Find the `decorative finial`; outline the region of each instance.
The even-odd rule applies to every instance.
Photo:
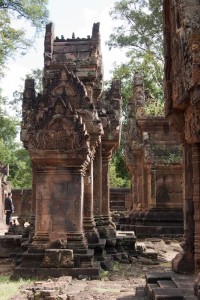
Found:
[[[72,39],[75,39],[75,33],[73,31],[72,35]]]

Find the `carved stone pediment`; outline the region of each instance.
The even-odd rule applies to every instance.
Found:
[[[60,95],[55,95],[49,98],[46,97],[42,98],[41,96],[32,104],[36,107],[27,113],[29,114],[24,119],[24,123],[22,127],[21,139],[25,142],[27,148],[31,150],[32,149],[47,150],[57,150],[67,152],[74,152],[81,151],[84,153],[89,153],[89,137],[85,129],[85,126],[80,117],[72,108],[70,104],[63,99]],[[51,106],[47,106],[47,102],[51,104]]]
[[[103,129],[99,118],[97,112],[91,99],[87,95],[87,91],[85,87],[78,77],[73,74],[73,72],[69,72],[67,68],[64,66],[58,75],[54,80],[53,85],[47,92],[50,95],[51,99],[59,97],[66,106],[69,105],[74,110],[82,117],[87,129],[88,133],[94,133],[98,135],[103,135]]]
[[[57,97],[58,96],[62,97],[63,101],[66,103],[70,103],[71,107],[74,109],[82,108],[83,109],[94,109],[94,105],[91,100],[87,95],[87,92],[85,87],[83,84],[75,74],[67,69],[67,67],[63,66],[59,72],[53,72],[52,76],[53,76],[51,84],[47,90],[47,94],[50,95]]]

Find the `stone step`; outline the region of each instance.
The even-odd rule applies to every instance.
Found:
[[[172,280],[158,280],[157,283],[160,288],[177,288],[177,287]]]
[[[45,253],[31,253],[25,252],[22,254],[21,261],[21,266],[24,267],[39,267],[42,262],[44,258]]]
[[[98,267],[84,268],[29,268],[31,267],[26,268],[19,266],[15,268],[13,272],[12,279],[17,279],[22,278],[26,279],[35,278],[42,279],[57,278],[63,276],[72,276],[72,278],[83,279],[83,278],[92,279],[99,279],[100,277],[100,268]]]
[[[184,235],[183,234],[183,226],[179,224],[175,224],[171,226],[167,224],[163,224],[145,225],[135,225],[127,224],[127,222],[123,222],[119,220],[117,227],[118,230],[127,231],[135,231],[136,236],[139,238],[151,237],[166,236],[175,237]]]
[[[183,275],[177,274],[172,271],[168,270],[163,271],[165,272],[156,273],[158,272],[150,273],[149,273],[145,275],[146,279],[146,284],[145,289],[147,296],[148,300],[182,300],[180,299],[189,300],[197,300],[197,298],[194,294],[194,278],[193,276]]]
[[[143,299],[141,298],[146,298],[146,292],[144,287],[136,287],[135,297],[136,296],[138,298]]]
[[[152,293],[152,299],[155,300],[182,300],[186,298],[184,297],[190,296],[188,297],[193,296],[192,291],[189,289],[171,288],[167,287],[169,288],[153,288]]]
[[[172,272],[162,272],[164,273],[158,272],[152,272],[154,273],[149,273],[145,275],[146,281],[146,283],[155,283],[156,285],[157,281],[164,280],[171,280],[171,277],[175,274]]]
[[[86,268],[91,267],[93,266],[94,258],[94,251],[93,249],[89,249],[88,248],[87,253],[74,254],[74,266],[78,268]]]
[[[154,288],[158,288],[159,287],[157,283],[148,283],[147,285],[146,283],[145,290],[148,300],[151,300],[153,296],[153,290]]]
[[[18,252],[22,251],[21,250],[21,235],[2,235],[4,236],[0,236],[0,258],[7,258],[9,257],[11,253]]]
[[[183,288],[194,289],[194,281],[191,281],[191,278],[187,279],[187,277],[179,275],[181,276],[177,278],[177,277],[172,276],[172,281],[174,282],[175,286],[179,288]]]

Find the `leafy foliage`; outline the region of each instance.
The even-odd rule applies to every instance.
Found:
[[[120,20],[120,25],[114,29],[114,32],[110,35],[110,39],[107,44],[111,47],[125,47],[134,50],[138,55],[145,54],[148,49],[153,54],[154,54],[158,60],[163,61],[162,52],[162,0],[122,0],[117,2],[116,2],[113,9],[110,13],[111,17],[115,20]]]
[[[0,157],[3,164],[4,165],[8,165],[9,163],[9,175],[8,180],[13,184],[11,185],[15,188],[27,187],[31,187],[32,179],[32,174],[31,163],[27,150],[23,149],[20,143],[15,142],[15,136],[13,140],[13,133],[15,129],[16,131],[15,121],[10,120],[6,122],[10,122],[9,127],[14,129],[7,132],[7,141],[4,141],[0,132]],[[3,134],[7,131],[5,126]]]
[[[117,178],[118,178],[120,185],[116,185],[115,187],[119,187],[117,186],[124,187],[130,187],[130,177],[125,166],[124,162],[124,158],[123,143],[121,143],[121,145],[119,149],[118,149],[113,157],[112,162],[115,168],[114,170]]]
[[[24,55],[27,48],[34,44],[32,40],[26,37],[26,33],[25,26],[22,28],[17,28],[19,24],[19,19],[30,24],[35,30],[35,36],[44,29],[44,27],[48,20],[48,13],[47,6],[48,0],[20,0],[0,0],[0,77],[2,77],[6,63],[9,57],[13,57],[16,52],[19,52]]]
[[[164,111],[163,97],[163,44],[162,21],[162,0],[122,0],[116,2],[110,13],[111,16],[119,25],[115,27],[107,44],[111,48],[122,48],[126,49],[127,63],[123,63],[119,65],[114,65],[113,78],[120,78],[122,82],[123,114],[123,123],[126,119],[126,107],[128,100],[133,97],[132,90],[132,82],[134,74],[137,72],[141,74],[144,81],[146,101],[145,113],[152,116],[163,115]],[[113,162],[115,166],[116,175],[122,177],[127,183],[128,177],[124,163],[123,152],[123,141],[122,139],[120,150],[114,155]]]
[[[115,162],[112,161],[110,164],[109,173],[110,183],[110,187],[114,187],[112,188],[119,187],[129,187],[130,185],[130,181],[125,179],[120,176],[119,175],[116,170],[116,167]]]
[[[162,0],[123,0],[115,3],[113,10],[110,13],[113,19],[119,21],[120,25],[114,28],[114,32],[110,35],[110,39],[107,43],[110,48],[115,47],[123,48],[127,49],[127,54],[128,62],[119,66],[115,66],[114,77],[116,74],[125,73],[126,79],[130,81],[135,72],[139,72],[143,77],[145,86],[153,97],[158,100],[163,101],[163,49],[162,18]],[[128,74],[129,80],[127,77]]]

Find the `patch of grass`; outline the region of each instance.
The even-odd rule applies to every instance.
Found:
[[[161,262],[159,265],[162,267],[171,267],[171,262]]]
[[[100,274],[99,276],[101,280],[105,278],[109,275],[110,272],[108,271],[102,270],[101,269]]]
[[[114,260],[113,267],[113,271],[118,271],[120,268],[120,263],[115,261]]]
[[[16,281],[9,279],[11,278],[7,275],[0,275],[0,299],[3,300],[7,300],[11,298],[9,297],[16,296],[18,293],[19,295],[19,289],[23,284],[27,284],[33,282],[30,280],[25,280],[21,279]]]

